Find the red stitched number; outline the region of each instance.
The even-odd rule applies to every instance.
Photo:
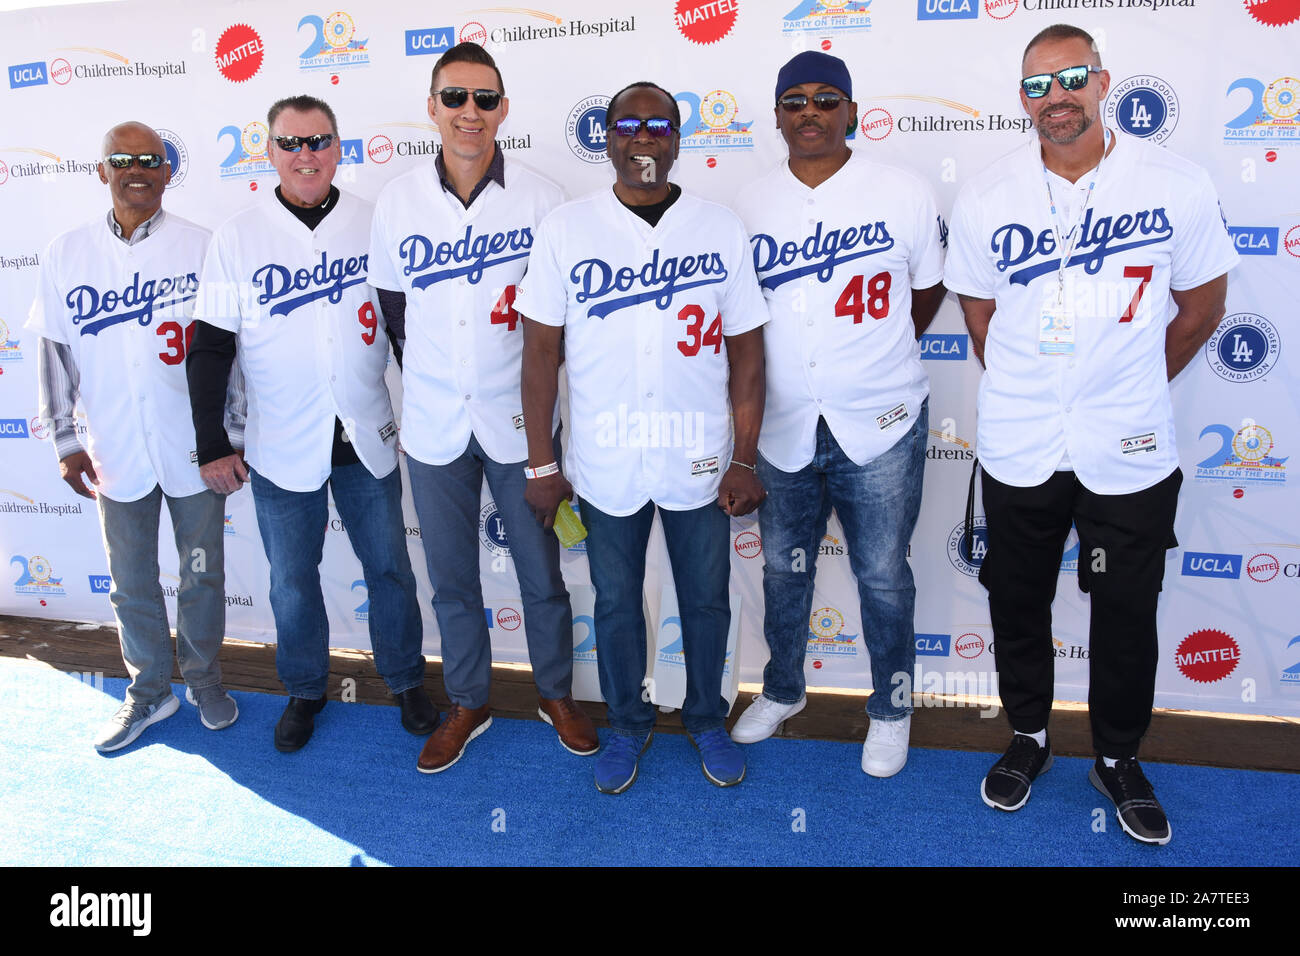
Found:
[[[845,287],[835,305],[835,316],[852,316],[855,325],[861,323],[864,311],[876,320],[885,318],[889,313],[889,293],[892,281],[890,273],[882,272],[866,281],[866,293],[864,301],[864,276],[860,275],[854,276]]]
[[[513,307],[516,296],[516,285],[510,285],[505,288],[492,309],[490,320],[492,324],[507,324],[507,331],[514,331],[520,316]]]
[[[358,311],[358,320],[364,330],[361,334],[362,342],[368,346],[373,344],[376,339],[378,318],[372,302],[367,301],[362,304]]]
[[[192,342],[195,326],[194,322],[189,323],[183,330],[180,324],[175,321],[168,321],[159,324],[156,330],[156,334],[166,336],[165,345],[169,351],[158,353],[161,360],[167,365],[177,365],[183,362]]]
[[[720,312],[701,335],[705,314],[702,308],[697,305],[688,305],[679,312],[678,319],[689,322],[686,331],[687,339],[675,343],[678,349],[685,357],[692,357],[698,354],[702,347],[712,346],[715,354],[720,354],[723,339]]]
[[[1153,266],[1126,266],[1123,272],[1124,278],[1139,278],[1140,282],[1127,308],[1119,320],[1120,323],[1130,322],[1133,318],[1137,311],[1146,287],[1151,281],[1153,273]]]

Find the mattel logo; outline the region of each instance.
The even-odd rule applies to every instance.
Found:
[[[30,63],[11,65],[8,70],[10,88],[14,89],[38,85],[44,85],[48,83],[46,63],[39,61]]]
[[[1181,573],[1185,576],[1199,576],[1230,579],[1239,579],[1241,570],[1242,556],[1238,554],[1226,554],[1191,552],[1185,552]]]
[[[1229,226],[1228,229],[1237,250],[1241,255],[1252,255],[1273,256],[1277,254],[1279,229],[1274,227]]]
[[[442,27],[411,30],[405,30],[405,54],[409,56],[416,55],[439,54],[451,47],[454,43],[454,27]]]
[[[340,164],[360,164],[364,162],[365,152],[362,138],[340,140],[341,157]]]
[[[103,594],[107,594],[111,592],[112,579],[110,575],[104,575],[92,574],[88,576],[90,589],[91,593]]]
[[[978,15],[978,5],[977,0],[918,0],[917,7],[917,20],[962,19],[975,19]]]
[[[920,339],[921,358],[925,360],[966,360],[968,351],[968,336],[964,334],[925,334]]]
[[[28,423],[25,419],[0,419],[0,438],[25,438],[29,437]]]
[[[950,646],[951,634],[915,633],[916,655],[941,656],[948,656]]]

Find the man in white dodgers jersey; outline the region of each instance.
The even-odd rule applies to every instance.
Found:
[[[598,669],[612,732],[595,765],[595,783],[603,793],[621,793],[636,779],[638,759],[651,738],[657,712],[643,691],[647,652],[642,600],[647,543],[656,508],[663,526],[680,610],[687,683],[682,720],[701,754],[703,773],[718,786],[738,784],[745,774],[744,756],[723,727],[728,705],[720,690],[729,624],[729,517],[753,511],[764,494],[754,470],[763,401],[761,325],[768,319],[750,262],[747,238],[740,220],[726,208],[685,194],[667,178],[679,148],[680,114],[674,97],[652,83],[635,83],[613,96],[606,111],[606,150],[617,177],[613,187],[557,208],[540,224],[516,304],[525,324],[523,395],[530,466],[526,497],[538,521],[549,528],[560,502],[577,490],[587,539],[595,602]],[[561,345],[568,378],[570,418],[563,474],[555,457],[550,423],[555,406]]]
[[[124,704],[93,740],[97,751],[108,752],[126,747],[149,726],[175,713],[180,704],[171,690],[172,646],[159,576],[159,514],[164,498],[171,516],[179,560],[176,654],[189,698],[209,730],[227,727],[237,719],[238,707],[222,686],[218,655],[225,629],[223,521],[225,496],[205,488],[199,473],[183,365],[202,263],[211,233],[161,208],[171,171],[161,138],[147,125],[128,121],[105,135],[98,177],[110,187],[112,210],[54,239],[46,253],[27,327],[39,334],[40,417],[50,422],[63,479],[77,494],[97,501],[112,583],[111,600],[118,623],[123,658],[131,678]],[[74,409],[78,401],[86,415],[89,448],[83,451],[76,433]]]
[[[979,576],[988,590],[1002,702],[1015,734],[1007,751],[984,778],[980,794],[988,806],[1013,812],[1027,801],[1034,778],[1052,765],[1047,729],[1054,688],[1050,617],[1062,548],[1073,522],[1080,539],[1079,587],[1091,595],[1089,708],[1096,759],[1089,780],[1114,803],[1124,832],[1144,843],[1168,843],[1171,827],[1136,758],[1150,719],[1158,655],[1156,610],[1181,482],[1168,384],[1207,340],[1224,314],[1226,274],[1238,261],[1208,174],[1167,150],[1104,128],[1098,116],[1111,82],[1090,35],[1076,27],[1056,24],[1031,39],[1022,61],[1021,101],[1039,135],[964,185],[954,208],[945,283],[960,295],[974,350],[985,366],[979,393],[978,449],[989,543]]]
[[[456,763],[469,742],[490,726],[491,648],[480,579],[478,534],[483,481],[486,477],[518,577],[530,659],[539,693],[539,715],[556,727],[562,745],[576,754],[593,754],[599,747],[594,725],[572,698],[572,611],[561,571],[558,540],[535,522],[524,499],[527,446],[519,385],[523,334],[513,302],[538,222],[565,197],[560,187],[503,155],[494,138],[510,107],[496,62],[479,44],[465,42],[451,48],[434,64],[427,109],[440,133],[442,148],[436,159],[388,183],[378,200],[371,233],[370,280],[378,291],[388,325],[403,342],[402,438],[438,620],[450,712],[426,743],[416,765],[421,772],[437,773]]]
[[[759,510],[764,559],[765,636],[770,652],[762,691],[732,729],[733,738],[746,744],[761,741],[806,704],[804,667],[818,550],[833,506],[844,528],[861,602],[864,641],[870,656],[873,690],[866,707],[871,720],[860,763],[865,773],[886,778],[901,770],[907,759],[911,713],[910,694],[899,700],[898,687],[909,688],[915,663],[914,610],[915,588],[906,553],[919,511],[926,449],[929,386],[916,343],[943,299],[942,271],[945,230],[930,189],[913,174],[869,160],[863,149],[850,149],[845,138],[857,121],[850,74],[844,61],[819,51],[804,51],[782,66],[777,78],[775,116],[790,156],[740,195],[736,206],[751,235],[754,265],[772,317],[765,327],[767,399],[759,445],[758,474],[769,495]]]
[[[432,732],[438,716],[423,687],[422,625],[406,542],[396,448],[397,430],[384,377],[389,344],[366,277],[372,205],[331,185],[341,156],[336,116],[324,101],[303,95],[277,101],[268,112],[269,154],[280,183],[217,229],[205,261],[188,368],[201,473],[211,489],[230,493],[251,482],[259,529],[270,566],[270,598],[277,632],[277,670],[290,698],[273,736],[280,752],[298,751],[312,737],[315,716],[324,707],[329,673],[329,627],[318,573],[328,521],[327,486],[362,568],[369,601],[369,629],[377,670],[399,702],[402,726],[417,736]],[[236,357],[247,389],[246,468],[236,434],[227,434],[215,413],[214,396],[224,389]]]

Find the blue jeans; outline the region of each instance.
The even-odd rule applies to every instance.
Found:
[[[764,635],[771,655],[764,672],[764,696],[779,703],[793,704],[805,694],[804,666],[813,600],[816,560],[832,507],[836,510],[846,536],[850,566],[858,584],[864,642],[870,657],[873,691],[868,700],[867,714],[883,720],[898,720],[912,713],[910,690],[915,661],[914,613],[915,587],[906,552],[919,512],[928,428],[928,399],[922,406],[910,432],[877,458],[857,467],[842,451],[824,420],[819,418],[814,459],[797,473],[782,472],[759,455],[757,473],[769,495],[758,509],[764,556],[763,586],[765,602]],[[900,705],[892,699],[900,686],[908,691]]]
[[[118,624],[122,653],[131,681],[126,691],[132,702],[152,704],[170,695],[173,653],[163,592],[159,579],[159,527],[161,503],[165,498],[172,521],[179,562],[180,583],[177,589],[176,658],[186,684],[197,689],[221,682],[218,654],[223,641],[225,620],[224,563],[224,496],[208,490],[187,497],[167,497],[157,485],[149,494],[133,502],[117,502],[100,493],[97,500],[112,586],[110,598]]]
[[[612,731],[645,736],[654,727],[656,707],[641,695],[647,660],[647,638],[642,599],[648,541],[656,505],[651,501],[631,517],[612,517],[581,500],[581,516],[588,530],[587,550],[595,600],[594,612],[599,680]],[[678,598],[686,673],[686,692],[682,710],[683,726],[696,735],[723,726],[728,706],[720,691],[730,622],[729,583],[730,518],[712,502],[698,509],[686,511],[659,509]]]
[[[377,669],[392,693],[398,694],[422,683],[425,663],[422,653],[422,627],[415,582],[408,555],[402,511],[400,471],[396,468],[387,476],[377,480],[362,463],[335,467],[327,483],[353,549],[361,563],[369,600],[369,631]],[[326,694],[329,666],[329,627],[319,576],[328,516],[326,486],[305,493],[283,490],[250,468],[257,521],[270,567],[270,599],[277,632],[277,671],[290,696],[318,700]]]
[[[500,464],[489,457],[472,435],[464,454],[446,465],[427,465],[408,456],[407,463],[429,576],[434,590],[433,605],[441,636],[445,687],[450,700],[464,708],[480,708],[489,702],[492,657],[481,586],[478,531],[482,486],[485,475],[513,560],[525,616],[525,634],[535,682],[542,697],[555,700],[570,695],[572,676],[573,622],[568,592],[561,573],[558,538],[539,525],[524,499],[526,460]],[[560,460],[558,437],[555,442],[556,460]]]

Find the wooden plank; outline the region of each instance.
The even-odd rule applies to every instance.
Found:
[[[1254,717],[1173,710],[1156,710],[1140,754],[1144,760],[1300,773],[1300,719],[1280,717]],[[100,672],[109,677],[126,677],[115,628],[0,615],[0,657],[30,658],[67,672]],[[913,746],[999,753],[1005,748],[1011,734],[1003,714],[990,711],[989,702],[960,697],[922,700],[918,694],[911,739]],[[807,709],[787,722],[781,734],[788,737],[862,742],[868,729],[865,692],[811,688]],[[224,684],[231,689],[284,695],[275,673],[275,645],[227,639],[221,653]],[[332,649],[328,696],[339,698],[347,678],[359,703],[396,706],[374,667],[371,653],[352,649]],[[517,665],[493,665],[492,707],[495,715],[537,720],[537,696],[529,668]],[[1091,734],[1086,708],[1079,703],[1056,702],[1050,727],[1054,752],[1068,756],[1092,757]],[[424,685],[441,711],[450,708],[443,689],[441,661],[428,660]],[[659,715],[658,731],[683,733],[679,712]],[[742,712],[759,687],[744,684],[730,722]],[[605,705],[583,702],[583,707],[598,725],[607,726]],[[172,681],[181,682],[180,673],[174,669]]]

